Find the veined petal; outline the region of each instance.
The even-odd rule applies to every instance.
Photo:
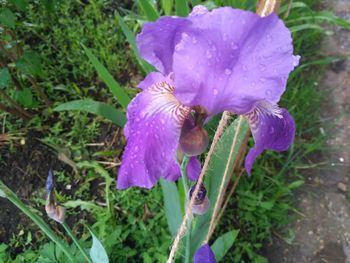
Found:
[[[175,46],[178,40],[178,32],[180,32],[185,25],[190,22],[185,18],[177,17],[166,17],[161,17],[161,18],[154,22],[149,22],[144,25],[141,33],[137,35],[137,44],[141,57],[158,69],[162,73],[166,75],[172,72],[173,54]]]
[[[128,108],[127,115],[128,120],[125,131],[127,142],[122,159],[122,164],[119,170],[119,174],[117,184],[117,189],[124,189],[133,186],[137,186],[145,188],[150,188],[158,181],[160,177],[166,177],[176,161],[175,156],[182,125],[185,119],[191,110],[187,107],[180,104],[173,95],[173,87],[164,81],[153,85],[141,92],[133,99]]]
[[[299,57],[293,56],[293,50],[291,33],[275,13],[263,18],[251,12],[224,7],[216,9],[210,12],[200,12],[187,18],[192,22],[181,33],[181,38],[175,48],[173,60],[175,95],[181,102],[188,106],[200,105],[206,108],[211,115],[226,110],[242,114],[250,111],[257,101],[266,100],[272,103],[277,103],[285,89],[286,82],[289,74],[298,63]]]
[[[197,250],[194,256],[194,263],[216,263],[215,255],[208,244],[204,244]]]
[[[265,101],[262,101],[249,113],[245,115],[249,122],[255,143],[254,147],[249,152],[245,160],[245,168],[249,175],[250,174],[252,166],[256,158],[266,149],[277,151],[283,151],[287,150],[294,140],[295,130],[295,124],[293,119],[287,110],[273,105]]]

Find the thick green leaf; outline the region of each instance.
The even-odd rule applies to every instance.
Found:
[[[248,124],[244,119],[238,132],[237,142],[234,147],[233,155],[231,160],[228,160],[229,154],[231,149],[232,140],[235,134],[237,128],[238,120],[235,120],[227,127],[218,143],[214,152],[207,171],[205,175],[205,181],[204,183],[206,187],[209,200],[211,205],[208,211],[204,216],[198,217],[198,220],[193,230],[192,235],[191,241],[192,245],[191,250],[193,252],[200,246],[204,239],[208,231],[210,220],[212,216],[214,205],[217,199],[219,189],[224,173],[227,162],[229,162],[231,171],[232,166],[237,155],[239,149],[249,128]]]
[[[108,263],[109,261],[108,256],[102,244],[98,239],[93,233],[91,230],[90,230],[93,240],[92,246],[90,251],[90,255],[93,262],[94,263]]]
[[[115,97],[122,106],[125,110],[126,109],[130,101],[129,97],[123,89],[115,80],[113,77],[104,66],[100,63],[96,57],[91,51],[91,50],[86,47],[82,45],[91,63],[92,63],[96,70],[99,76],[105,83],[109,88]]]
[[[61,104],[52,110],[57,111],[69,111],[76,110],[80,111],[87,112],[101,116],[111,121],[115,124],[121,127],[125,126],[126,120],[125,114],[119,111],[118,111],[112,106],[105,103],[99,102],[90,99],[87,99],[83,100],[76,100]]]
[[[154,7],[149,1],[150,0],[139,0],[138,2],[144,13],[149,21],[154,21],[158,19],[159,17],[159,15],[157,11]]]
[[[41,63],[40,55],[35,52],[29,51],[25,51],[23,55],[16,62],[16,68],[23,73],[35,76],[44,76],[44,72]]]
[[[163,12],[164,10],[165,15],[169,16],[170,14],[171,16],[173,5],[174,0],[163,0],[161,1]]]
[[[26,108],[33,108],[37,106],[38,106],[38,102],[36,101],[30,88],[24,88],[20,90],[16,90],[13,95],[13,99]]]
[[[145,73],[149,73],[153,71],[155,71],[154,67],[149,64],[140,57],[136,43],[135,36],[133,33],[126,24],[123,19],[118,13],[117,15],[118,21],[121,28],[131,47],[140,65],[144,71]]]
[[[178,190],[176,185],[174,182],[170,182],[163,179],[160,180],[160,181],[163,193],[164,199],[165,210],[169,228],[170,232],[173,237],[176,236],[177,231],[182,221],[182,217],[180,204],[180,200]]]
[[[4,88],[8,86],[10,82],[11,78],[9,71],[7,68],[4,68],[0,70],[0,88]]]
[[[175,1],[176,11],[176,15],[185,17],[186,16],[189,14],[189,9],[188,5],[187,0],[177,0]]]
[[[214,243],[211,247],[217,261],[218,262],[223,258],[230,249],[234,243],[239,233],[239,230],[232,230],[220,236]]]
[[[28,5],[28,2],[25,0],[9,0],[9,2],[23,11],[25,11]]]
[[[5,8],[0,11],[0,25],[3,25],[10,28],[14,28],[15,26],[16,21],[16,17],[14,13],[9,9],[7,8]]]

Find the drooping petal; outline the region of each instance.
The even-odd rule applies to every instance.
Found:
[[[268,149],[276,151],[283,151],[287,150],[294,140],[295,130],[295,124],[293,119],[287,110],[270,104],[265,101],[258,104],[256,108],[250,113],[246,115],[249,122],[255,143],[254,147],[249,152],[245,160],[245,168],[249,175],[250,174],[252,166],[255,160],[264,150]]]
[[[226,110],[242,114],[250,111],[255,103],[260,100],[266,100],[272,103],[277,103],[285,89],[286,82],[289,74],[298,63],[300,58],[293,56],[292,35],[275,13],[263,18],[251,12],[226,7],[215,9],[210,12],[198,12],[188,18],[192,23],[181,32],[181,38],[175,47],[173,61],[175,96],[183,103],[188,106],[200,105],[206,108],[211,115]]]
[[[216,263],[215,255],[208,244],[204,244],[197,250],[194,256],[194,263]]]
[[[153,85],[140,93],[133,99],[128,108],[127,115],[128,122],[125,128],[125,134],[127,139],[127,143],[124,152],[117,182],[117,189],[124,189],[133,186],[137,186],[145,188],[150,188],[158,181],[160,177],[166,177],[176,161],[175,156],[182,125],[185,119],[190,112],[190,108],[181,105],[172,94],[173,92],[173,87],[165,82],[161,82]]]
[[[145,23],[142,30],[140,34],[137,35],[137,44],[141,57],[158,69],[162,74],[167,75],[172,72],[173,54],[175,46],[178,40],[179,33],[185,25],[190,22],[185,18],[177,17],[162,17],[154,22]]]

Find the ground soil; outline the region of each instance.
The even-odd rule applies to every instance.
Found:
[[[275,237],[272,243],[266,247],[267,256],[272,263],[286,262],[291,263],[319,263],[323,262],[334,263],[350,262],[350,202],[349,197],[350,179],[350,59],[348,58],[340,62],[330,65],[323,80],[319,85],[319,89],[328,93],[322,107],[322,126],[321,131],[325,133],[327,150],[324,156],[320,156],[318,162],[326,161],[326,165],[303,174],[307,182],[297,194],[298,209],[302,214],[291,227],[295,232],[295,237],[291,245],[287,244],[282,238]],[[335,34],[324,40],[321,52],[326,55],[337,56],[350,56],[350,30],[341,29],[333,26]],[[324,9],[332,10],[338,15],[350,21],[350,0],[331,0],[324,2]]]

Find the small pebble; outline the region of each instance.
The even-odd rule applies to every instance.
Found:
[[[340,156],[339,161],[343,163],[344,162],[344,158],[342,156],[341,158]]]
[[[66,190],[71,190],[72,186],[69,184],[67,185],[66,186]]]
[[[340,181],[337,185],[337,188],[341,191],[345,193],[346,191],[347,193],[347,185],[341,182]]]

